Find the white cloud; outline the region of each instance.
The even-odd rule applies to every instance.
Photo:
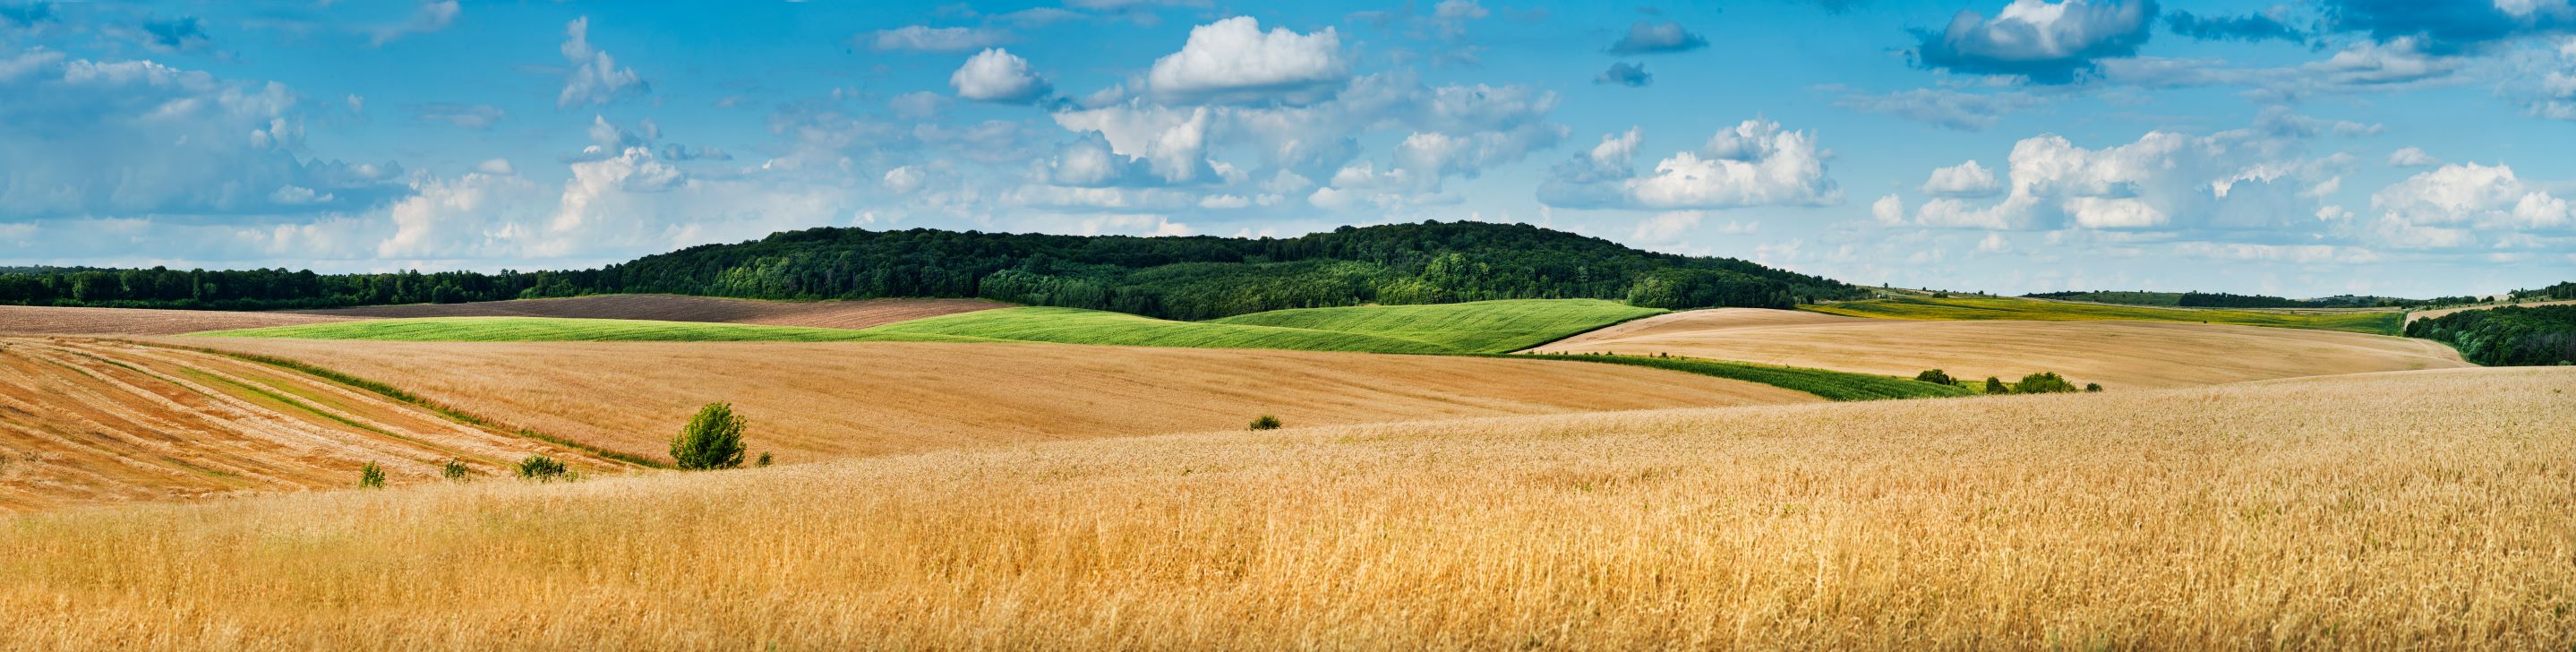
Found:
[[[2393,167],[2430,167],[2440,165],[2441,161],[2437,158],[2432,156],[2422,149],[2417,147],[2405,147],[2392,153],[2387,160],[2387,164]]]
[[[1971,160],[1959,165],[1934,169],[1920,190],[1927,194],[1946,197],[1986,197],[1998,194],[2003,190],[2003,186],[1992,171],[1984,167],[1977,161]]]
[[[950,76],[950,84],[961,98],[1002,103],[1029,103],[1042,98],[1052,91],[1051,85],[1033,71],[1027,61],[1002,49],[986,49],[970,58]]]
[[[1682,52],[1707,47],[1709,42],[1698,34],[1689,31],[1677,23],[1670,22],[1656,23],[1649,21],[1638,21],[1618,40],[1606,49],[1609,53],[1623,55],[1653,54]]]
[[[1941,32],[1921,32],[1922,42],[1913,54],[1926,66],[1980,74],[2020,75],[2042,83],[2065,83],[2092,69],[2095,59],[2129,56],[2148,40],[2158,8],[2154,0],[2134,1],[2102,0],[2015,0],[1989,20],[1973,11],[1961,10]]]
[[[1310,103],[1324,98],[1349,76],[1349,64],[1341,57],[1339,36],[1331,26],[1303,36],[1282,26],[1263,33],[1255,17],[1237,16],[1193,28],[1181,51],[1156,59],[1146,77],[1147,88],[1159,99],[1168,103],[1249,103],[1267,101]]]
[[[1634,153],[1634,131],[1623,137],[1606,137],[1601,145],[1556,169],[1540,190],[1542,202],[1561,207],[1660,209],[1714,209],[1752,206],[1829,205],[1840,201],[1840,191],[1825,172],[1825,155],[1810,132],[1784,130],[1777,122],[1751,120],[1716,134],[1700,152],[1679,152],[1659,162],[1650,174],[1632,175],[1626,157]]]
[[[2308,215],[2340,185],[2343,171],[2354,163],[2348,154],[2311,159],[2296,158],[2296,137],[2277,130],[2245,129],[2198,137],[2170,132],[2150,132],[2133,143],[2098,149],[2080,148],[2062,136],[2046,135],[2018,141],[2008,159],[2009,190],[1995,203],[1980,205],[1949,196],[1928,201],[1917,210],[1916,224],[1938,227],[2002,229],[2054,229],[2070,226],[2095,229],[2154,229],[2177,228],[2270,229],[2313,223],[2289,218]],[[1936,183],[1926,185],[1927,193],[1942,187]]]
[[[949,27],[936,28],[919,25],[914,25],[896,29],[875,31],[872,38],[864,39],[871,49],[878,51],[909,51],[950,53],[973,51],[1009,43],[1012,39],[1009,33],[989,28]]]
[[[420,0],[406,23],[375,28],[371,36],[371,44],[379,46],[408,35],[436,32],[448,28],[461,13],[461,7],[457,0]]]
[[[1982,253],[2007,253],[2012,251],[2012,244],[1999,233],[1988,233],[1979,243],[1977,250]]]
[[[920,189],[926,178],[918,166],[906,165],[890,169],[881,176],[880,183],[889,191],[900,194],[907,194]]]
[[[1873,202],[1871,208],[1873,219],[1882,225],[1894,225],[1901,224],[1904,220],[1904,210],[1902,200],[1896,195],[1891,194],[1883,197]]]
[[[610,54],[594,47],[587,40],[587,16],[568,22],[566,29],[567,40],[560,46],[561,54],[572,67],[558,98],[558,109],[582,105],[604,105],[623,98],[647,92],[650,88],[632,68],[619,68]]]
[[[2433,248],[2465,246],[2477,243],[2482,235],[2501,239],[2506,235],[2498,232],[2566,229],[2575,224],[2567,200],[2522,182],[2508,165],[2486,166],[2473,163],[2445,165],[2384,188],[2372,196],[2371,206],[2382,214],[2375,233],[2391,246]]]

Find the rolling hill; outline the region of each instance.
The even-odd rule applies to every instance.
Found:
[[[2203,385],[2306,376],[2463,367],[2470,365],[2448,347],[2431,341],[2330,331],[2211,324],[2122,321],[1936,321],[1856,318],[1808,311],[1721,309],[1681,312],[1629,322],[1536,348],[1537,352],[1566,353],[1606,352],[1633,355],[1666,354],[1902,376],[1937,367],[1961,378],[2017,377],[2034,372],[2058,372],[2079,383],[2098,382],[2115,390]]]
[[[18,516],[1,528],[0,623],[16,644],[45,649],[113,639],[133,648],[255,642],[293,648],[688,648],[732,641],[784,649],[1139,648],[1641,649],[1686,641],[1709,648],[2154,649],[2302,648],[2563,649],[2576,644],[2576,566],[2566,562],[2576,514],[2564,452],[2576,448],[2576,369],[2468,369],[2106,394],[1519,417],[1027,445],[719,473],[650,475],[551,485],[486,483]]]
[[[0,334],[41,335],[169,335],[204,331],[331,323],[349,321],[344,317],[263,312],[243,312],[0,305]]]
[[[885,299],[850,301],[770,301],[657,294],[628,294],[443,304],[417,304],[293,311],[305,314],[368,319],[458,317],[539,317],[589,319],[620,319],[675,322],[701,322],[827,328],[858,329],[927,317],[1009,307],[1001,303],[969,299]]]
[[[1508,300],[1456,304],[1299,309],[1267,312],[1203,322],[1176,322],[1115,313],[1057,308],[1021,308],[923,319],[870,329],[876,333],[947,336],[1058,343],[1180,347],[1247,348],[1395,353],[1490,353],[1511,351],[1663,311],[1598,300]]]
[[[1759,384],[1640,368],[1539,360],[1217,349],[1108,347],[1025,343],[915,343],[395,342],[185,337],[171,341],[321,364],[361,378],[398,381],[407,391],[517,427],[526,427],[615,450],[655,454],[699,405],[727,400],[752,420],[752,446],[777,452],[783,462],[1052,440],[1239,429],[1257,415],[1272,414],[1296,426],[1511,414],[1815,402],[1817,396]]]
[[[2341,331],[2385,335],[2400,334],[2402,323],[2401,313],[2393,310],[2278,310],[2169,308],[1994,297],[1906,297],[1800,306],[1804,310],[1845,316],[1916,320],[2151,321],[2240,325]]]
[[[438,477],[438,464],[462,458],[476,474],[497,475],[529,454],[545,454],[592,471],[628,467],[575,449],[456,421],[437,412],[312,375],[218,355],[178,349],[68,338],[0,338],[0,512],[120,501],[190,499],[350,487],[363,463],[378,462],[400,483]]]
[[[227,338],[277,338],[331,340],[508,342],[525,341],[759,341],[800,342],[853,341],[978,341],[970,337],[830,328],[617,319],[583,319],[536,317],[440,317],[428,318],[358,320],[194,333],[190,335]]]

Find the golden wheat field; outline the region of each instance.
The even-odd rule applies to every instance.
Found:
[[[2209,324],[2118,321],[1922,321],[1862,318],[1763,309],[1716,309],[1673,313],[1625,323],[1539,347],[1536,352],[1610,352],[1649,355],[1656,353],[1906,376],[1937,367],[1959,378],[2003,377],[2008,380],[2039,372],[2058,372],[2078,383],[2097,382],[2116,389],[2166,388],[2325,375],[2471,367],[2454,349],[2434,341],[2331,331]]]
[[[2485,369],[2364,375],[2182,390],[1523,417],[1035,444],[700,475],[668,473],[552,485],[488,483],[21,515],[0,524],[0,625],[18,648],[848,649],[852,648],[1401,649],[2565,649],[2576,640],[2576,385],[2576,369]]]
[[[199,352],[78,338],[0,338],[0,512],[135,500],[201,499],[352,486],[363,463],[378,462],[396,480],[435,478],[446,460],[464,460],[473,473],[495,478],[527,455],[545,454],[592,472],[628,467],[575,450],[450,420],[437,413],[293,371]]]
[[[658,294],[620,294],[562,298],[441,304],[398,305],[298,311],[304,314],[349,318],[508,317],[539,317],[704,322],[858,329],[921,318],[1006,307],[1010,305],[977,299],[886,299],[843,301],[770,301]]]
[[[701,404],[729,400],[754,422],[751,445],[794,461],[1038,440],[1142,435],[1242,427],[1258,415],[1271,414],[1297,426],[1495,415],[1814,402],[1816,396],[1766,385],[1642,368],[1550,361],[1313,352],[988,343],[562,342],[505,343],[329,341],[238,338],[170,338],[168,342],[308,361],[363,378],[391,380],[424,397],[499,421],[630,453],[658,456],[673,433]]]

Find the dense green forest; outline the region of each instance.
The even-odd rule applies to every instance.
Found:
[[[2512,293],[2512,298],[2525,301],[2539,301],[2576,300],[2576,282],[2564,282],[2537,289],[2527,290],[2519,290]]]
[[[2227,308],[2337,308],[2416,307],[2435,303],[2452,304],[2473,302],[2464,296],[2426,301],[2388,297],[2344,295],[2311,299],[2296,299],[2259,295],[2241,295],[2225,293],[2129,291],[2066,291],[2025,294],[2029,298],[2035,298],[2145,306]]]
[[[592,270],[349,274],[328,275],[286,270],[52,270],[0,275],[0,304],[217,309],[270,309],[455,302],[647,292],[767,299],[857,299],[899,297],[977,297],[1024,304],[1109,310],[1171,319],[1200,320],[1276,309],[1536,298],[1612,298],[1651,308],[1752,307],[1787,308],[1804,301],[1863,298],[1867,292],[1837,281],[1774,269],[1741,260],[1644,252],[1601,239],[1523,225],[1433,222],[1338,229],[1294,238],[1075,236],[912,230],[894,231],[830,228],[783,232],[750,242],[698,246]]]
[[[2468,310],[2413,322],[2406,327],[2406,335],[2445,342],[2457,349],[2468,361],[2491,366],[2531,366],[2576,364],[2576,305],[2553,305],[2549,306],[2510,306],[2481,310]]]

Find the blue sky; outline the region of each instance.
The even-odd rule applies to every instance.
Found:
[[[2491,292],[2576,278],[2576,9],[2565,0],[2216,2],[2065,0],[1762,0],[1626,5],[1488,0],[1246,3],[1219,0],[1010,2],[64,2],[0,2],[0,264],[286,267],[338,271],[587,267],[671,249],[814,226],[1140,234],[1295,235],[1335,226],[1429,219],[1527,222],[1671,252],[1738,257],[1857,282],[2021,292],[2073,289],[2203,289],[2299,296]]]

